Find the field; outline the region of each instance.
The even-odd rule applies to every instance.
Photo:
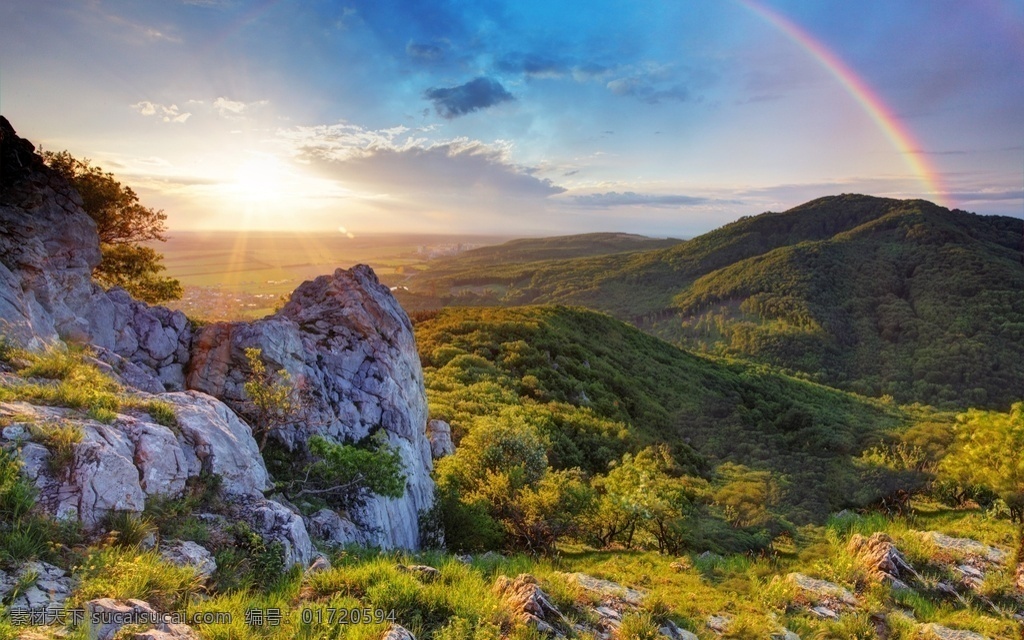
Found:
[[[508,237],[383,234],[349,237],[340,233],[325,234],[261,232],[170,232],[167,243],[155,243],[154,248],[163,253],[167,276],[179,279],[186,290],[183,299],[167,305],[204,320],[230,320],[259,318],[269,313],[303,281],[360,263],[371,265],[383,282],[391,286],[400,286],[408,274],[432,259],[487,245],[503,243]]]

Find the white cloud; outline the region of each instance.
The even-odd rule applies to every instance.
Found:
[[[189,112],[181,112],[178,106],[174,104],[167,106],[147,101],[141,101],[129,106],[144,116],[154,116],[167,123],[183,123],[187,121],[192,114]]]
[[[233,118],[241,116],[255,108],[268,104],[267,100],[254,101],[248,103],[239,101],[231,100],[225,97],[218,97],[213,103],[213,108],[223,117]]]

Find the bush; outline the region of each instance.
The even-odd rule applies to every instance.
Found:
[[[156,551],[140,551],[136,548],[113,546],[95,550],[88,555],[78,572],[81,583],[79,588],[73,595],[74,603],[80,606],[92,599],[105,597],[124,600],[131,598],[143,599],[159,611],[181,611],[193,595],[201,591],[201,579],[192,567],[180,567],[164,561]]]

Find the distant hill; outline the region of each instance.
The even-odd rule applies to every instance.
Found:
[[[943,208],[922,200],[897,200],[855,195],[821,198],[787,211],[743,218],[712,232],[667,248],[565,259],[519,260],[459,267],[461,256],[416,277],[409,286],[419,306],[475,304],[508,305],[548,303],[571,304],[602,310],[688,348],[753,359],[807,375],[822,382],[874,396],[889,395],[902,402],[917,401],[939,405],[1005,407],[1024,395],[1024,221],[1010,217],[982,216]]]
[[[905,411],[888,404],[796,379],[754,365],[728,364],[691,354],[606,315],[578,308],[548,306],[512,308],[450,308],[434,314],[419,314],[415,334],[425,372],[431,416],[449,421],[457,437],[463,436],[476,415],[502,415],[510,406],[539,426],[551,443],[551,465],[560,468],[580,467],[589,473],[602,473],[625,452],[663,441],[673,447],[676,457],[702,474],[711,474],[726,461],[772,472],[782,490],[778,511],[795,522],[818,521],[844,507],[861,506],[878,497],[864,475],[870,468],[854,463],[863,450],[914,421]]]
[[[564,259],[612,254],[631,251],[659,249],[679,245],[683,240],[670,238],[660,239],[635,234],[606,232],[539,238],[529,238],[512,240],[502,244],[477,248],[459,254],[457,258],[438,261],[431,269],[436,272],[442,272],[450,268],[456,271],[463,271],[473,266],[485,265],[490,266],[511,262],[522,262]]]

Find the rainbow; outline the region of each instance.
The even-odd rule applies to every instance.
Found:
[[[904,157],[911,170],[917,175],[927,190],[930,199],[943,206],[948,206],[948,193],[940,175],[927,159],[909,131],[892,112],[879,95],[833,52],[807,31],[785,17],[755,0],[736,0],[741,4],[778,29],[791,40],[808,53],[824,68],[841,83],[844,88],[859,104],[896,148]]]

